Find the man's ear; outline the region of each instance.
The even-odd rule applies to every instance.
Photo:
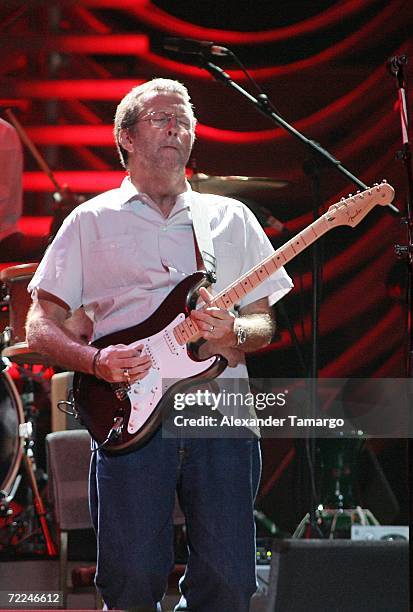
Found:
[[[122,128],[119,133],[119,142],[124,149],[130,153],[132,153],[134,149],[133,143],[129,132],[127,128]]]

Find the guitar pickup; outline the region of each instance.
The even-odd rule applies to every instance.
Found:
[[[179,350],[177,349],[176,340],[170,335],[168,330],[165,330],[163,337],[165,341],[168,348],[173,355],[177,355],[179,354]]]

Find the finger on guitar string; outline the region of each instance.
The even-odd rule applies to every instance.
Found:
[[[194,320],[201,332],[202,337],[206,339],[219,339],[226,338],[232,341],[234,333],[234,327],[235,315],[228,311],[214,307],[192,311],[191,318]]]
[[[125,382],[124,372],[127,370],[129,379],[132,382],[146,375],[152,364],[150,357],[142,351],[143,345],[132,348],[128,346],[119,344],[117,345],[111,345],[102,349],[96,365],[96,372],[99,377],[109,382]]]
[[[220,308],[211,304],[214,298],[213,294],[204,287],[200,287],[199,294],[205,305],[198,309],[191,312],[191,317],[201,331],[201,337],[207,340],[218,340],[229,345],[233,344],[234,336],[234,325],[235,315],[231,312]]]
[[[199,294],[201,298],[205,303],[206,304],[210,303],[213,299],[213,294],[204,287],[201,287],[199,290]]]
[[[152,361],[149,356],[145,355],[141,355],[143,356],[139,358],[138,364],[132,367],[127,367],[128,371],[129,377],[130,382],[144,378],[147,374],[149,370],[152,366]]]

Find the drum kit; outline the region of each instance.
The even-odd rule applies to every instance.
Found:
[[[31,302],[27,287],[38,265],[33,262],[9,267],[2,270],[0,274],[2,297],[1,304],[2,322],[1,339],[2,353],[0,379],[0,403],[1,407],[0,436],[0,552],[38,553],[46,552],[51,556],[57,553],[48,525],[46,510],[38,487],[45,473],[37,468],[35,451],[37,410],[35,405],[34,382],[40,378],[43,383],[42,370],[49,367],[47,358],[30,351],[25,340],[25,320]],[[26,486],[30,491],[30,503],[20,512],[16,512],[15,498],[19,488]],[[40,373],[35,371],[37,365],[41,367]],[[23,389],[18,388],[19,383]]]

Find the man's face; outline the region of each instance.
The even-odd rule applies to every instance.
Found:
[[[176,170],[184,169],[189,158],[194,138],[194,128],[191,110],[179,94],[154,92],[151,96],[146,98],[141,112],[135,125],[128,129],[129,135],[133,149],[129,155],[129,166],[132,174],[134,167],[141,166],[154,171],[163,169]],[[159,117],[162,117],[162,113],[173,116],[167,119],[165,125],[160,126]]]

